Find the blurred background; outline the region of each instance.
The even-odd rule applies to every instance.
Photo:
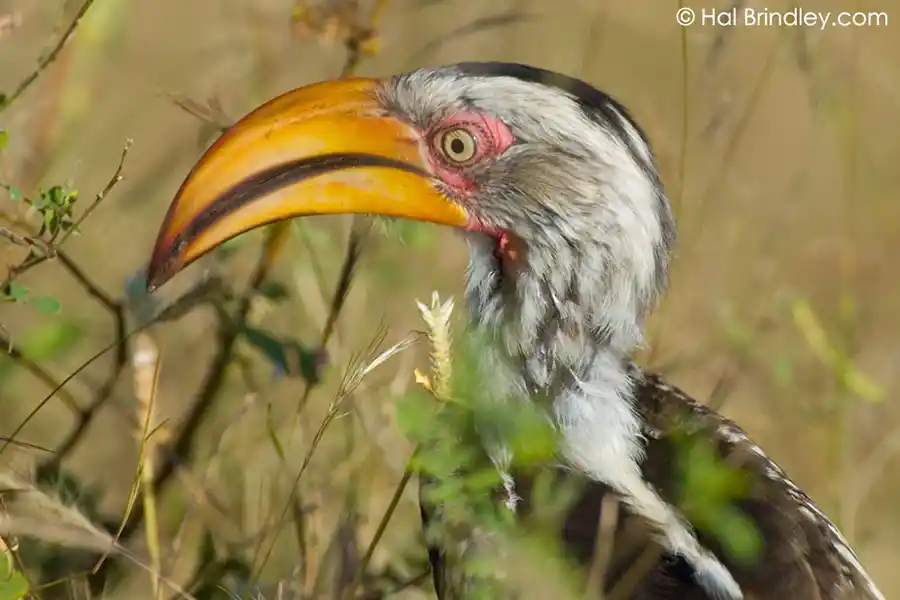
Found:
[[[679,221],[680,237],[669,294],[654,315],[639,360],[739,422],[843,530],[888,598],[900,595],[900,318],[900,201],[900,35],[900,1],[809,2],[806,11],[884,11],[888,24],[843,28],[678,26],[676,1],[650,0],[189,0],[41,0],[0,0],[0,171],[0,274],[6,287],[0,309],[0,487],[4,504],[17,501],[22,530],[55,544],[5,537],[2,549],[20,558],[33,586],[64,580],[41,591],[41,597],[154,598],[154,578],[131,562],[109,561],[91,575],[97,556],[59,549],[59,544],[102,549],[121,526],[122,545],[165,575],[164,596],[177,598],[173,583],[201,598],[238,597],[311,597],[351,580],[396,488],[412,447],[397,424],[396,404],[414,385],[413,369],[427,365],[426,346],[397,353],[353,388],[345,374],[423,326],[414,300],[428,301],[433,290],[460,299],[466,248],[451,231],[403,223],[368,230],[366,219],[320,218],[243,236],[182,274],[150,299],[140,293],[140,278],[164,212],[180,182],[219,129],[281,91],[348,72],[374,76],[469,59],[531,63],[582,78],[622,100],[648,132]],[[406,491],[367,567],[369,597],[430,598],[413,487]],[[349,291],[338,311],[333,300],[346,263],[348,239],[362,240]],[[753,7],[758,3],[706,1],[694,10]],[[154,319],[158,321],[121,344],[123,332]],[[267,236],[282,243],[259,259]],[[771,0],[765,8],[788,11],[793,3]],[[261,271],[267,275],[250,294],[244,292]],[[48,242],[62,250],[42,261]],[[154,478],[156,494],[140,482]]]

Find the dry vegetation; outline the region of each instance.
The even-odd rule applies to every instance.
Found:
[[[1,113],[0,182],[15,188],[0,192],[0,258],[6,302],[0,301],[0,534],[0,549],[46,598],[230,597],[307,597],[429,597],[413,487],[394,498],[413,447],[398,427],[396,407],[414,385],[413,368],[427,366],[427,347],[401,343],[423,325],[414,301],[435,289],[459,297],[465,248],[450,232],[402,224],[372,229],[366,219],[320,218],[249,234],[185,273],[153,299],[140,294],[140,275],[162,214],[185,173],[220,126],[282,90],[343,73],[380,74],[459,60],[504,59],[537,64],[582,77],[621,98],[644,124],[656,148],[682,231],[671,292],[654,317],[643,361],[736,418],[843,528],[888,598],[900,594],[900,419],[900,326],[898,320],[900,233],[900,138],[893,133],[900,114],[900,1],[855,2],[854,10],[887,10],[890,26],[851,29],[677,27],[674,1],[504,0],[363,0],[67,1],[0,0],[0,89],[10,100]],[[395,499],[397,506],[370,557],[367,552]],[[822,1],[805,9],[840,10],[847,3]],[[22,196],[39,204],[28,214]],[[111,555],[97,569],[97,552]]]

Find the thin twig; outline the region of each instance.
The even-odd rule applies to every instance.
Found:
[[[36,247],[40,250],[40,254],[31,254],[17,265],[9,267],[6,278],[0,285],[0,291],[7,290],[13,280],[46,261],[57,257],[63,242],[70,236],[87,217],[111,192],[116,185],[123,180],[122,173],[124,162],[131,144],[130,138],[125,144],[119,163],[113,175],[101,191],[97,195],[94,201],[76,222],[74,227],[65,233],[55,245],[39,238],[32,238],[33,243],[28,244]],[[75,263],[68,261],[70,266]]]
[[[612,555],[615,539],[615,533],[618,522],[619,500],[612,494],[605,494],[601,502],[601,510],[598,522],[593,561],[589,572],[585,598],[597,598],[598,590],[602,590],[609,562]]]
[[[658,564],[663,552],[658,545],[652,544],[647,546],[643,552],[637,556],[637,557],[607,595],[607,600],[626,600],[635,589],[641,580]]]
[[[59,388],[59,394],[60,399],[71,412],[75,414],[79,413],[81,410],[74,396],[66,389],[60,388],[59,384],[53,376],[40,365],[23,354],[15,345],[11,339],[0,333],[0,347],[4,348],[8,356],[50,389],[55,389]]]
[[[722,159],[700,197],[700,201],[695,209],[698,215],[703,215],[706,207],[712,198],[716,197],[721,191],[722,186],[726,182],[731,165],[738,150],[761,98],[774,71],[775,60],[779,53],[783,36],[778,35],[773,43],[767,55],[761,71],[752,88],[746,104],[722,153]],[[698,219],[695,231],[690,232],[694,240],[699,238],[706,220]]]
[[[132,138],[127,138],[123,147],[118,165],[112,176],[102,190],[96,195],[94,200],[75,222],[71,228],[64,232],[57,245],[62,245],[65,241],[74,231],[78,231],[81,225],[106,198],[117,184],[124,179],[122,173],[127,155],[133,143]]]
[[[122,340],[117,340],[101,349],[62,380],[59,383],[57,387],[50,391],[37,405],[15,429],[9,437],[0,446],[0,456],[24,428],[52,399],[60,390],[97,360],[104,356],[106,353],[121,344],[126,340],[146,327],[142,326],[130,332],[127,332]]]
[[[327,428],[338,415],[338,409],[346,403],[357,390],[365,377],[392,357],[411,347],[416,342],[416,336],[409,336],[379,354],[372,356],[384,339],[385,331],[379,329],[365,356],[372,357],[362,362],[350,364],[342,381],[336,396],[332,402],[327,413],[314,435],[300,468],[293,481],[291,489],[296,491],[304,474],[316,451]],[[279,522],[285,522],[292,505],[293,493],[282,511]],[[274,540],[266,552],[260,568],[265,565],[274,549]],[[257,562],[259,551],[253,559],[253,565]]]
[[[127,362],[127,353],[126,342],[129,334],[126,330],[125,314],[122,305],[114,300],[89,279],[70,257],[61,250],[57,250],[57,257],[62,265],[85,290],[89,295],[100,303],[112,314],[116,329],[116,340],[96,354],[57,385],[27,416],[10,437],[13,439],[48,402],[61,390],[63,386],[112,348],[116,348],[117,352],[109,375],[96,394],[95,398],[89,406],[77,411],[77,423],[57,449],[51,459],[38,467],[38,472],[47,473],[56,470],[63,459],[77,443],[89,426],[99,410],[111,397],[116,384]],[[6,449],[8,442],[0,446],[0,455]]]
[[[12,93],[8,95],[0,94],[0,112],[6,109],[22,95],[38,78],[58,57],[60,53],[68,43],[74,34],[80,23],[87,12],[96,0],[85,0],[77,13],[57,43],[49,53],[39,60],[36,68],[21,81]]]
[[[417,445],[408,462],[403,474],[385,511],[382,515],[372,539],[369,544],[365,553],[360,562],[355,575],[344,596],[345,600],[354,600],[357,590],[368,570],[368,566],[381,539],[396,510],[408,484],[413,474],[412,465],[419,453],[419,448]]]
[[[160,542],[155,493],[153,487],[156,451],[155,446],[159,443],[150,434],[155,421],[155,404],[159,373],[160,361],[159,351],[150,334],[145,332],[137,337],[133,358],[135,395],[138,402],[138,420],[143,424],[138,432],[139,456],[138,466],[142,493],[144,497],[146,529],[146,544],[152,570],[152,583],[155,600],[159,600],[161,591],[159,578],[155,575],[161,572]]]
[[[8,268],[6,277],[0,285],[0,292],[8,292],[10,284],[18,277],[35,267],[52,258],[49,254],[31,254],[18,264]]]
[[[427,580],[431,573],[430,568],[415,576],[402,581],[400,581],[387,590],[381,591],[376,590],[357,596],[358,600],[381,600],[396,595],[405,590],[417,586]]]
[[[327,429],[338,415],[340,406],[347,397],[346,393],[339,392],[314,434],[309,447],[293,480],[291,489],[295,490],[303,477]],[[262,555],[259,567],[260,572],[270,558],[275,546],[274,538],[266,552],[260,553],[262,545],[257,549],[251,564],[255,564]],[[280,516],[279,522],[284,523],[294,503],[288,501],[285,506]]]
[[[35,248],[43,254],[52,254],[52,249],[44,241],[39,238],[31,236],[19,234],[11,230],[4,227],[0,227],[0,237],[5,238],[14,244],[21,246]]]
[[[189,462],[193,454],[196,432],[205,420],[206,415],[211,408],[225,379],[227,368],[233,359],[234,348],[240,334],[242,324],[246,322],[255,294],[261,287],[284,241],[284,223],[279,223],[270,228],[266,244],[252,275],[248,291],[244,295],[233,319],[224,318],[220,321],[218,337],[218,350],[209,367],[203,383],[195,401],[176,434],[154,479],[154,491],[159,495],[180,466]],[[130,515],[122,527],[120,539],[127,540],[136,532],[143,519],[143,504],[138,498]],[[104,571],[99,571],[97,577],[102,580]]]
[[[354,220],[347,243],[337,284],[331,299],[329,311],[319,339],[318,348],[323,352],[327,347],[335,328],[338,318],[341,313],[355,274],[356,267],[361,257],[364,239],[362,231],[354,226],[359,222]],[[295,418],[304,409],[310,398],[314,385],[307,385],[297,406]]]
[[[113,299],[88,277],[63,250],[57,249],[57,259],[87,293],[109,312],[114,322],[115,332],[115,341],[112,346],[117,350],[109,374],[96,393],[93,399],[87,407],[78,410],[76,414],[76,424],[69,432],[64,440],[57,446],[55,454],[47,461],[37,467],[39,473],[47,474],[55,472],[63,461],[79,442],[88,430],[94,419],[100,411],[112,397],[114,389],[127,365],[128,357],[127,340],[128,336],[125,312],[122,303]]]

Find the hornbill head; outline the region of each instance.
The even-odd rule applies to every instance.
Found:
[[[532,67],[501,63],[471,63],[422,70],[384,79],[349,79],[315,84],[286,93],[256,109],[228,130],[202,157],[179,189],[157,240],[148,274],[153,288],[225,240],[266,223],[297,216],[342,213],[370,213],[433,222],[465,229],[471,257],[467,290],[475,318],[484,325],[504,325],[505,343],[516,356],[534,356],[545,343],[549,321],[561,320],[566,330],[554,351],[563,362],[575,367],[593,340],[625,354],[641,339],[641,319],[665,283],[674,227],[645,136],[619,103],[583,82]]]

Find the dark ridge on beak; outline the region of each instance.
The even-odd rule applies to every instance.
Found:
[[[370,167],[392,168],[424,176],[429,176],[416,166],[398,160],[371,154],[353,153],[342,153],[317,156],[288,162],[272,167],[250,176],[239,182],[210,202],[207,209],[195,216],[170,244],[158,245],[147,271],[147,288],[150,293],[171,277],[170,272],[183,248],[214,223],[250,202],[310,178],[337,170]],[[175,208],[174,203],[166,216],[162,231],[168,230],[168,223]]]

